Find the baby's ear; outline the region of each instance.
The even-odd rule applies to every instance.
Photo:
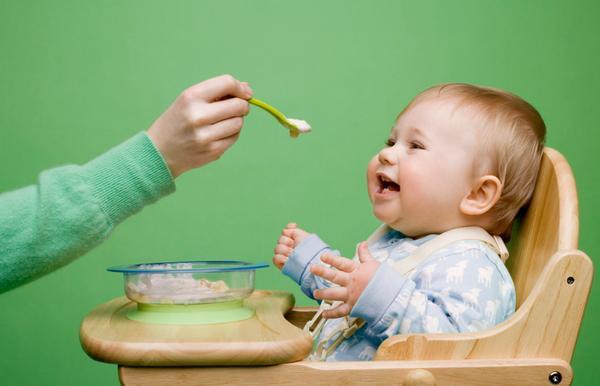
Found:
[[[460,204],[459,209],[463,214],[473,216],[482,215],[489,211],[496,203],[500,197],[502,190],[502,183],[496,176],[490,175],[486,175],[481,177],[476,181],[471,190],[463,199]]]

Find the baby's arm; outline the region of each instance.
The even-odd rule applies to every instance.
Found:
[[[514,310],[514,288],[511,279],[503,274],[481,249],[472,248],[452,255],[433,257],[417,273],[413,280],[404,277],[398,273],[389,264],[382,264],[352,310],[351,315],[366,320],[366,334],[381,342],[392,335],[411,333],[448,333],[481,331],[500,322]]]
[[[325,243],[315,234],[311,234],[297,227],[295,223],[290,223],[283,230],[274,251],[273,263],[286,275],[299,284],[303,292],[309,297],[314,299],[313,292],[318,289],[328,288],[332,286],[332,283],[312,274],[308,268],[312,264],[321,264],[320,257],[325,253],[330,253],[335,255],[339,255],[338,251],[334,250]]]

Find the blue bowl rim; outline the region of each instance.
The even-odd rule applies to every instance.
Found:
[[[188,260],[186,261],[180,261],[158,262],[145,263],[108,267],[107,271],[127,274],[132,273],[203,273],[228,272],[233,271],[246,271],[269,267],[269,264],[265,263],[252,263],[244,261],[232,260]],[[145,269],[135,268],[144,265],[173,264],[178,264],[180,263],[192,263],[209,265],[228,264],[237,264],[236,266],[215,268],[200,268],[178,269],[174,268],[156,269]]]

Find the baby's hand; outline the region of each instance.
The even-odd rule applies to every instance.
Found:
[[[325,253],[321,256],[321,260],[337,269],[329,268],[319,264],[315,264],[310,267],[312,273],[334,283],[340,286],[314,291],[313,295],[315,299],[319,299],[331,301],[342,301],[343,303],[337,307],[323,312],[323,317],[330,319],[342,317],[350,314],[353,307],[380,265],[378,261],[374,260],[370,254],[366,242],[362,242],[359,246],[358,251],[359,263],[355,261],[329,253]]]
[[[289,256],[297,245],[309,235],[309,233],[297,227],[296,223],[290,223],[283,229],[282,233],[274,250],[275,254],[273,258],[273,262],[277,268],[282,269]]]
[[[156,120],[148,130],[148,135],[164,158],[174,178],[186,171],[203,165],[218,159],[237,139],[243,124],[243,118],[249,111],[247,99],[251,98],[252,91],[246,82],[241,82],[229,75],[223,75],[202,82],[192,86],[182,92],[169,108]]]

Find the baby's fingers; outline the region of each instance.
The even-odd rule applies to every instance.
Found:
[[[333,309],[324,311],[322,315],[324,318],[329,319],[339,318],[344,316],[349,315],[349,314],[351,310],[350,306],[346,303],[344,303],[339,306]]]
[[[286,262],[288,258],[289,257],[280,254],[276,254],[273,258],[273,263],[275,264],[277,268],[282,269]]]
[[[294,243],[292,239],[291,238],[284,235],[283,235],[279,238],[278,243],[289,247],[293,247],[294,245]]]
[[[357,268],[357,264],[352,260],[339,256],[334,255],[329,253],[324,253],[321,257],[322,261],[336,268],[341,271],[349,273],[353,271]]]
[[[345,301],[348,296],[348,292],[346,287],[333,287],[325,289],[315,290],[313,293],[313,297],[320,300],[341,301]]]
[[[347,273],[336,270],[320,265],[315,264],[310,267],[310,271],[314,274],[323,278],[324,279],[337,284],[341,286],[346,286],[349,282],[349,276]]]
[[[275,248],[274,249],[275,254],[280,254],[285,256],[289,256],[292,252],[294,250],[290,247],[286,245],[281,244],[277,244]]]

